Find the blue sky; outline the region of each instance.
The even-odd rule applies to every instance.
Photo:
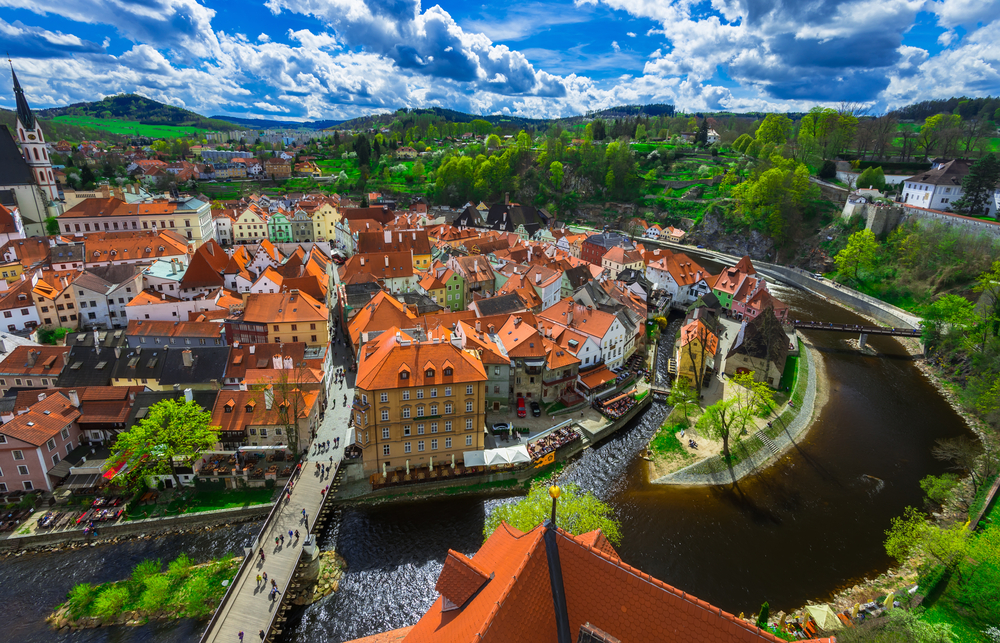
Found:
[[[120,92],[134,92],[202,113],[290,119],[338,119],[403,107],[441,106],[473,113],[511,113],[535,118],[568,115],[620,104],[670,102],[685,110],[800,110],[847,101],[866,104],[875,112],[933,97],[1000,95],[1000,0],[546,0],[422,3],[418,0],[139,0],[61,0],[52,4],[26,0],[0,0],[0,50],[9,51],[32,106],[42,107],[94,100]],[[13,106],[9,77],[0,74],[0,108]]]

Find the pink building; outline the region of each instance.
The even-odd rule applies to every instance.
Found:
[[[0,492],[20,490],[53,491],[53,483],[47,473],[80,443],[80,429],[76,421],[80,416],[78,396],[71,390],[69,398],[61,393],[47,394],[39,391],[39,400],[26,412],[15,415],[13,419],[0,426]]]

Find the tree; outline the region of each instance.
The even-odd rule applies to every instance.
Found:
[[[773,390],[764,382],[756,381],[755,371],[736,374],[731,381],[737,386],[735,397],[737,401],[739,423],[741,432],[750,425],[754,416],[763,413],[770,413],[774,406]]]
[[[496,134],[490,134],[486,140],[486,148],[489,150],[494,150],[499,149],[501,144],[500,139]]]
[[[836,255],[835,262],[841,273],[853,272],[854,279],[858,279],[860,269],[870,269],[874,264],[879,247],[878,242],[873,232],[866,229],[854,233],[849,237],[847,246]]]
[[[994,191],[1000,180],[1000,163],[995,154],[989,153],[972,165],[969,172],[964,178],[962,184],[963,196],[952,204],[953,209],[962,214],[979,216],[983,213],[986,207],[993,199]]]
[[[857,189],[868,188],[873,188],[883,192],[886,186],[884,174],[881,167],[876,168],[868,168],[863,171],[858,178],[855,186]]]
[[[684,417],[685,426],[689,424],[689,419],[690,411],[698,406],[698,394],[692,389],[691,384],[687,378],[683,377],[679,377],[675,381],[673,386],[668,396],[667,402],[676,409],[680,410]]]
[[[836,639],[839,643],[953,643],[956,639],[951,625],[940,623],[932,623],[920,618],[914,611],[903,609],[894,609],[888,612],[887,618],[869,619],[861,625],[838,631]]]
[[[119,470],[122,466],[127,465],[115,478],[124,486],[137,491],[145,487],[149,477],[173,474],[178,466],[190,466],[204,451],[213,447],[219,440],[215,427],[210,427],[211,414],[194,402],[169,399],[157,403],[149,408],[147,416],[129,430],[118,435],[105,465],[105,470]]]
[[[561,190],[562,188],[564,177],[564,167],[562,163],[556,161],[551,163],[550,168],[550,175],[553,188],[557,191]]]
[[[786,142],[792,129],[793,123],[788,117],[782,114],[768,113],[755,135],[756,140],[763,145],[770,145],[781,146]]]
[[[925,522],[925,515],[912,507],[905,507],[903,516],[891,518],[891,527],[885,531],[886,539],[884,544],[887,554],[902,564],[909,559],[916,547]]]
[[[946,473],[939,476],[929,475],[920,480],[920,487],[931,501],[939,505],[944,505],[952,496],[959,483],[958,475],[953,473]]]
[[[980,487],[996,474],[1000,463],[1000,450],[994,437],[986,437],[982,442],[963,437],[938,440],[931,452],[935,458],[952,463],[952,468],[958,471],[969,471],[974,496],[978,492]]]
[[[359,134],[355,140],[353,146],[353,150],[357,155],[359,167],[365,167],[369,166],[371,155],[371,147],[368,140],[364,134]]]
[[[595,119],[591,124],[593,133],[593,140],[600,141],[604,140],[606,137],[606,129],[604,121],[599,119]]]
[[[943,334],[954,335],[967,338],[969,331],[976,325],[977,317],[974,304],[963,297],[952,294],[945,294],[936,300],[928,307],[921,324],[925,329],[924,337],[925,341],[932,342]]]
[[[825,160],[822,165],[818,173],[819,178],[828,179],[835,178],[837,173],[835,161],[830,160]]]
[[[45,219],[45,226],[47,235],[52,236],[58,235],[60,233],[58,219],[55,217],[49,217]]]
[[[734,485],[736,481],[732,468],[732,458],[730,448],[730,442],[737,444],[740,439],[741,423],[738,401],[735,397],[728,397],[721,400],[707,407],[697,423],[697,429],[710,438],[722,441],[724,458],[727,463]]]
[[[695,143],[702,146],[707,146],[708,142],[708,137],[709,125],[708,125],[707,117],[702,119],[701,123],[695,137]]]
[[[621,530],[612,508],[599,500],[591,492],[583,492],[575,483],[561,487],[561,493],[557,503],[557,525],[576,536],[599,528],[611,544],[619,544],[621,540]],[[484,540],[490,536],[503,522],[523,532],[529,531],[551,516],[552,501],[547,488],[541,485],[532,486],[528,496],[515,503],[509,503],[498,506],[487,518],[483,527]]]

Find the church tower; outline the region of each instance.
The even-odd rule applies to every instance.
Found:
[[[26,161],[39,187],[51,202],[60,199],[42,131],[29,106],[11,64],[13,84],[16,100],[17,138]]]

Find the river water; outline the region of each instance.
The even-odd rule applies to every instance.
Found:
[[[880,357],[865,356],[850,348],[843,334],[809,333],[827,368],[831,397],[811,431],[776,465],[732,488],[682,488],[649,484],[639,453],[669,410],[658,402],[623,430],[585,453],[563,473],[563,481],[576,483],[610,503],[622,525],[623,541],[617,549],[625,562],[733,613],[756,611],[765,599],[773,610],[795,608],[808,600],[821,600],[862,578],[883,572],[891,563],[882,547],[884,529],[908,505],[921,506],[920,477],[945,470],[928,452],[936,439],[967,433],[965,425],[892,338],[869,338]],[[337,592],[291,617],[285,640],[305,643],[343,641],[414,623],[435,599],[434,585],[448,548],[472,555],[481,544],[484,517],[500,500],[453,498],[345,510],[339,523],[320,538],[323,549],[335,548],[347,559],[348,569]],[[241,527],[77,551],[9,558],[0,564],[0,597],[19,619],[12,623],[16,641],[191,641],[203,627],[190,621],[133,628],[110,628],[54,637],[42,620],[75,582],[120,579],[144,556],[170,558],[183,551],[200,558],[237,550],[248,538],[250,527]],[[800,291],[777,286],[774,294],[791,306],[794,318],[862,324],[858,316]]]

